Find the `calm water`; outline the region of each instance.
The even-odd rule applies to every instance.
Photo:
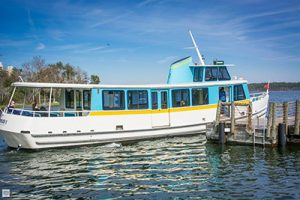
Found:
[[[68,198],[115,199],[236,199],[300,199],[300,148],[276,149],[246,146],[222,146],[215,144],[207,143],[204,136],[195,136],[191,137],[184,137],[166,138],[150,141],[139,142],[122,146],[116,145],[77,147],[66,149],[52,149],[34,152],[11,150],[0,140],[0,189],[9,189],[15,199],[41,199],[45,198],[64,199]],[[296,99],[300,99],[300,92],[272,92],[271,99],[278,101],[288,101],[294,94]]]

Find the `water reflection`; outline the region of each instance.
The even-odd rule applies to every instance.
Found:
[[[78,198],[83,197],[97,199],[126,199],[139,198],[144,199],[148,198],[157,199],[180,198],[185,199],[190,198],[221,199],[242,198],[246,199],[261,198],[267,199],[272,198],[300,198],[299,190],[300,166],[300,154],[298,150],[285,149],[285,150],[254,148],[247,146],[223,146],[206,143],[204,136],[195,136],[191,137],[180,137],[140,142],[123,146],[119,145],[78,147],[65,149],[53,149],[35,152],[8,150],[4,147],[0,152],[0,188],[10,188],[14,198],[19,199],[30,198],[34,199],[45,198]]]

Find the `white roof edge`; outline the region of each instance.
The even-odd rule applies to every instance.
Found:
[[[233,67],[236,65],[232,64],[227,64],[219,65],[215,65],[211,64],[213,65],[194,65],[189,67],[225,67],[223,66],[228,67]]]
[[[39,88],[65,88],[82,89],[103,88],[155,88],[173,88],[186,87],[207,86],[236,84],[247,83],[247,81],[245,80],[230,80],[228,81],[222,81],[202,82],[185,83],[177,84],[154,84],[134,85],[112,85],[92,84],[80,84],[60,83],[46,83],[26,82],[16,82],[12,84],[12,86],[17,87]]]

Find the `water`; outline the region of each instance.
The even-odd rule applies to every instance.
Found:
[[[295,101],[296,100],[300,100],[300,91],[270,91],[270,102],[275,102],[279,103]]]
[[[10,189],[13,199],[65,199],[69,198],[78,199],[82,198],[99,199],[231,199],[300,199],[300,148],[277,149],[246,146],[222,146],[206,142],[204,135],[203,136],[164,138],[151,141],[144,141],[125,145],[115,144],[81,147],[76,147],[64,149],[51,149],[40,151],[17,151],[9,148],[0,140],[0,189]],[[294,95],[289,92],[271,92],[271,98],[281,102]],[[295,98],[300,100],[300,92],[298,92]]]

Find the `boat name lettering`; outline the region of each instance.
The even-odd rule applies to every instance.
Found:
[[[3,119],[0,118],[0,123],[3,124],[7,124],[7,120]]]

